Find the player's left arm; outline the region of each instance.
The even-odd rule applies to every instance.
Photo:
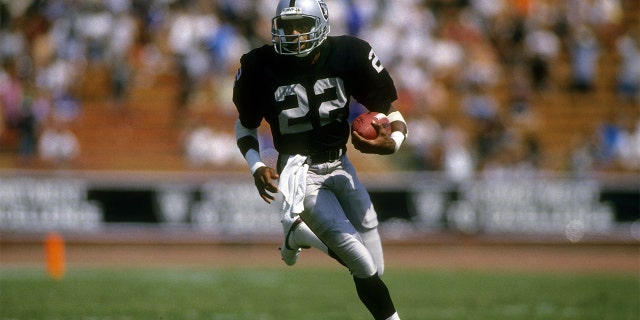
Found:
[[[355,82],[353,94],[357,101],[366,106],[368,110],[386,113],[387,117],[390,122],[391,129],[391,133],[387,133],[380,124],[372,123],[378,134],[375,139],[368,140],[359,135],[357,132],[352,132],[352,143],[356,149],[363,153],[378,154],[384,155],[396,153],[406,138],[408,131],[407,125],[401,113],[394,108],[392,104],[397,98],[397,94],[393,80],[388,72],[372,48],[367,42],[357,39],[350,43],[354,46],[350,52],[354,52],[358,74],[365,75]]]
[[[378,134],[377,138],[368,140],[363,137],[356,132],[352,132],[352,143],[357,150],[364,153],[385,155],[390,154],[397,153],[408,134],[408,127],[401,113],[392,106],[390,106],[388,115],[387,116],[390,122],[391,130],[390,134],[383,129],[382,125],[375,122],[371,122]]]

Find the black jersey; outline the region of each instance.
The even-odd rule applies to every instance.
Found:
[[[397,99],[397,93],[392,79],[367,42],[350,36],[329,37],[319,49],[321,54],[316,61],[311,61],[316,55],[315,51],[305,58],[278,55],[270,44],[253,50],[242,56],[240,68],[236,77],[233,99],[239,113],[239,119],[245,128],[258,128],[263,118],[269,123],[275,147],[278,152],[286,154],[307,154],[345,147],[350,134],[350,127],[348,121],[350,97],[352,97],[371,111],[388,113],[391,103]]]

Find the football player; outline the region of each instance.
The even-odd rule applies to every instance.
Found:
[[[391,154],[397,152],[406,137],[407,127],[402,115],[391,106],[398,97],[393,80],[367,41],[348,36],[329,36],[329,14],[327,6],[323,0],[280,0],[277,5],[276,14],[272,21],[272,43],[253,50],[242,56],[234,87],[233,99],[239,114],[235,129],[238,147],[246,160],[260,197],[269,204],[275,200],[273,193],[282,192],[284,196],[282,225],[285,235],[281,248],[282,258],[287,265],[294,265],[302,248],[316,247],[347,267],[352,274],[358,296],[376,320],[395,320],[399,318],[386,285],[380,277],[385,270],[381,240],[377,229],[378,219],[368,193],[358,179],[354,168],[346,155],[347,145],[350,135],[354,148],[364,153],[379,154]],[[391,122],[392,133],[388,133],[378,124],[372,123],[378,133],[377,138],[368,140],[351,130],[348,122],[349,102],[353,98],[370,110],[386,114]],[[269,124],[275,147],[279,154],[276,169],[265,165],[260,158],[257,131],[263,119]]]

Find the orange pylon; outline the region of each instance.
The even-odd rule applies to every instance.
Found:
[[[51,232],[46,236],[45,241],[45,251],[47,272],[49,276],[53,279],[58,280],[63,278],[66,270],[65,255],[65,245],[64,240],[60,234],[55,232]]]

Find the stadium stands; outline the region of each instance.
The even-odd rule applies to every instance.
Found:
[[[188,101],[188,112],[179,112],[179,101],[182,80],[173,68],[165,68],[149,79],[134,74],[128,86],[128,97],[121,105],[112,100],[112,75],[104,64],[89,64],[74,89],[82,104],[80,116],[72,122],[71,127],[80,142],[81,154],[70,168],[84,170],[146,170],[155,171],[206,170],[239,171],[246,170],[243,163],[230,161],[193,168],[185,158],[183,147],[185,130],[193,117],[199,117],[202,123],[224,134],[232,134],[234,111],[227,109],[220,110],[217,106],[218,101],[211,97],[213,89],[229,87],[213,81],[196,90]],[[562,49],[552,74],[554,86],[546,90],[531,94],[529,104],[534,117],[527,126],[518,125],[523,130],[532,132],[538,140],[541,156],[540,169],[570,170],[571,156],[580,141],[591,134],[606,120],[616,116],[637,120],[640,115],[637,99],[628,104],[622,103],[616,90],[616,85],[621,59],[614,47],[614,40],[600,37],[603,48],[597,64],[598,72],[594,90],[587,92],[570,91],[571,58],[567,48]],[[471,136],[475,133],[473,123],[460,108],[461,95],[455,79],[444,83],[448,98],[444,107],[430,112],[438,121],[455,123],[466,129]],[[1,132],[0,168],[52,168],[50,164],[35,160],[24,163],[16,154],[18,137],[11,127]],[[362,156],[352,151],[352,159],[363,171],[384,169],[391,170],[412,170],[401,161]],[[510,77],[501,77],[489,92],[498,103],[500,116],[507,116],[511,94]],[[638,23],[639,1],[619,1],[625,12],[624,19],[616,31]],[[625,170],[614,165],[597,168],[607,170]],[[233,78],[232,71],[223,77]],[[402,157],[410,157],[408,149]]]

